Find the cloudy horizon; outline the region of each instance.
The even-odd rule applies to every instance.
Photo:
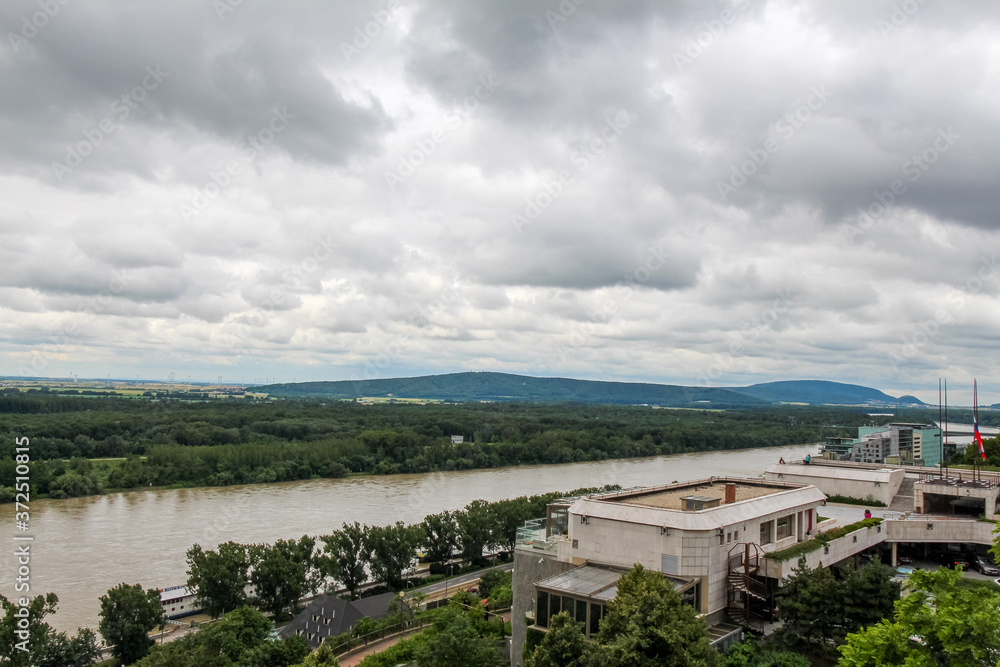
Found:
[[[913,0],[656,2],[392,0],[254,5],[237,0],[161,4],[19,0],[0,5],[0,324],[1,376],[168,378],[236,382],[383,378],[484,370],[530,375],[737,387],[772,380],[823,379],[864,385],[934,403],[938,377],[948,377],[956,403],[970,403],[972,378],[979,377],[981,403],[1000,403],[997,363],[1000,281],[996,261],[1000,167],[1000,7],[988,2]]]

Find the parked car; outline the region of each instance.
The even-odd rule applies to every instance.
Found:
[[[892,578],[893,580],[901,583],[905,583],[909,576],[914,572],[914,568],[906,566],[902,566],[897,568],[895,575]]]
[[[941,564],[946,567],[953,569],[960,567],[965,571],[970,570],[971,566],[968,560],[963,556],[958,555],[954,556],[948,556],[942,559]]]
[[[985,556],[976,556],[972,562],[972,567],[974,568],[982,574],[995,576],[1000,574],[1000,568]]]

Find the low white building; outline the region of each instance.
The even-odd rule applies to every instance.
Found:
[[[809,464],[795,463],[774,464],[766,470],[764,476],[766,480],[776,482],[784,481],[814,485],[828,496],[845,496],[863,500],[870,496],[887,506],[889,505],[902,484],[906,474],[905,470],[899,467],[867,467],[856,465],[837,464],[819,460]]]
[[[763,555],[811,538],[818,529],[818,510],[826,496],[816,487],[798,483],[737,478],[711,478],[697,481],[590,496],[551,505],[544,527],[540,522],[522,532],[515,552],[513,618],[513,655],[519,661],[526,637],[525,615],[535,619],[535,627],[545,630],[549,618],[560,611],[568,611],[586,627],[588,636],[597,629],[605,604],[616,595],[618,577],[637,562],[668,577],[682,598],[693,606],[709,626],[729,620],[727,615],[756,614],[765,618],[770,615],[778,580],[765,578]]]

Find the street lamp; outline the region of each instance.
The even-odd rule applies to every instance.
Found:
[[[453,574],[454,564],[449,564],[448,568],[449,574],[446,578],[446,584],[445,599],[449,598],[448,597],[448,591],[449,577]]]

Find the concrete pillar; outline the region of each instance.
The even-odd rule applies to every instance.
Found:
[[[891,546],[891,566],[895,569],[898,565],[897,553],[898,549],[898,543],[892,541]]]

